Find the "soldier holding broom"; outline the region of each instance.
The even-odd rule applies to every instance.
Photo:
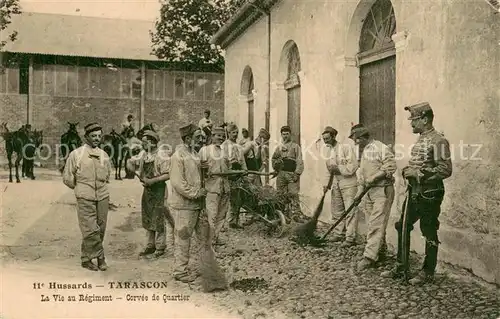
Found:
[[[203,136],[200,128],[193,124],[189,124],[179,129],[182,140],[182,144],[177,147],[175,152],[171,158],[170,180],[172,188],[172,193],[168,200],[168,205],[174,220],[175,230],[175,242],[174,246],[175,266],[173,275],[176,280],[187,283],[195,280],[200,274],[199,262],[195,260],[195,269],[189,269],[188,265],[190,258],[191,238],[194,232],[199,240],[197,246],[203,243],[202,233],[208,231],[201,228],[209,228],[207,219],[205,215],[201,215],[202,203],[207,192],[202,186],[201,182],[200,165],[200,159],[198,153],[202,146]],[[200,247],[196,247],[198,251],[194,251],[194,256],[198,257],[200,253]]]
[[[328,173],[322,190],[326,193],[328,183],[331,175],[333,175],[331,190],[331,213],[333,218],[338,219],[343,215],[345,211],[354,201],[357,190],[358,183],[356,173],[358,167],[358,163],[355,150],[350,144],[341,144],[336,141],[337,131],[333,127],[327,126],[322,133],[322,137],[328,149],[328,154],[326,164]],[[347,247],[355,245],[358,223],[358,211],[355,207],[348,216],[333,230],[334,234],[332,241],[335,242],[343,241],[342,246]]]
[[[351,132],[350,136],[362,150],[359,172],[358,191],[357,197],[363,192],[365,188],[370,187],[365,195],[367,220],[367,241],[362,259],[357,266],[358,270],[364,270],[375,266],[375,262],[379,259],[379,256],[385,242],[386,230],[391,208],[394,198],[394,180],[393,175],[396,170],[396,164],[395,157],[391,150],[388,146],[372,137],[369,130],[361,124],[357,124],[351,128]]]

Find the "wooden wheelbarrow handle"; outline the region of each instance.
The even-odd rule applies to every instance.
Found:
[[[275,172],[265,173],[266,172],[254,171],[253,171],[233,170],[231,171],[224,172],[218,173],[212,173],[208,175],[211,176],[226,176],[241,175],[245,175],[249,174],[265,176],[272,176],[276,174]]]

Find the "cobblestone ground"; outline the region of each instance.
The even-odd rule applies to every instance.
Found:
[[[390,256],[376,268],[361,272],[355,270],[356,262],[362,258],[363,245],[343,249],[339,244],[330,243],[324,248],[301,247],[286,239],[273,239],[260,232],[256,224],[242,231],[231,230],[224,234],[226,245],[218,249],[219,257],[227,271],[230,281],[244,280],[246,278],[260,278],[253,281],[263,288],[250,292],[233,292],[244,297],[246,306],[239,309],[239,313],[249,318],[256,314],[267,315],[275,309],[280,310],[295,318],[488,318],[500,318],[500,307],[499,290],[495,287],[483,285],[473,280],[471,276],[458,276],[458,272],[449,269],[436,275],[435,283],[419,287],[404,284],[399,281],[379,277],[382,271],[390,268],[394,261],[394,257]],[[421,264],[419,256],[413,255],[412,260],[412,271],[416,273]],[[231,300],[231,293],[219,298],[222,304]]]
[[[378,268],[359,273],[355,271],[355,265],[362,255],[362,246],[344,248],[330,242],[324,248],[300,247],[287,239],[274,239],[264,233],[262,224],[256,223],[241,230],[229,230],[221,234],[221,239],[227,244],[217,247],[218,257],[233,288],[227,291],[211,294],[201,294],[199,303],[208,302],[238,317],[247,318],[413,318],[498,318],[500,314],[500,300],[498,287],[485,284],[469,274],[440,264],[435,283],[420,287],[406,286],[397,281],[381,278],[380,272],[390,267],[393,261],[392,256]],[[72,194],[63,187],[54,186],[61,182],[55,177],[54,182],[40,181],[26,181],[19,185],[9,184],[3,195],[5,205],[2,220],[4,241],[19,233],[19,239],[5,241],[4,250],[8,251],[9,259],[21,264],[30,265],[36,263],[46,265],[48,273],[63,269],[71,269],[73,276],[87,275],[79,266],[78,256],[80,240]],[[113,207],[108,220],[107,247],[110,269],[106,275],[107,280],[170,280],[172,289],[199,294],[197,285],[178,284],[171,281],[172,260],[168,258],[151,261],[138,260],[137,254],[143,248],[144,238],[139,209],[141,187],[138,182],[130,181],[114,182],[110,184]],[[31,194],[32,198],[25,201],[12,200],[7,196],[25,196],[37,189],[37,193]],[[419,256],[414,256],[413,264],[415,272],[420,265]],[[41,183],[35,189],[26,183]],[[26,226],[20,225],[26,219]]]

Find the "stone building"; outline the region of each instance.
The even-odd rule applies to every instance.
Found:
[[[273,140],[278,139],[280,126],[287,124],[291,126],[295,138],[300,141],[304,151],[306,169],[301,180],[301,192],[305,203],[314,206],[321,193],[320,179],[324,173],[324,162],[318,158],[319,147],[315,144],[324,126],[331,125],[338,129],[340,141],[347,139],[351,124],[361,122],[370,128],[376,138],[395,147],[398,156],[397,193],[388,229],[388,239],[394,243],[396,233],[393,224],[400,212],[404,190],[400,170],[408,159],[408,153],[417,136],[413,135],[404,106],[424,101],[429,101],[435,112],[435,129],[444,133],[452,145],[454,173],[445,183],[448,192],[442,207],[440,235],[441,242],[440,259],[467,268],[488,281],[500,283],[500,149],[497,145],[500,137],[500,66],[498,2],[485,0],[469,1],[435,1],[359,0],[339,1],[258,0],[245,3],[230,21],[214,35],[212,42],[225,49],[225,118],[256,131],[262,127],[269,127]],[[418,228],[414,233],[412,247],[421,253],[423,241]]]
[[[175,65],[159,61],[152,53],[149,31],[155,27],[151,21],[128,20],[26,12],[14,18],[9,28],[18,32],[18,39],[5,47],[4,62],[14,56],[14,61],[0,76],[0,122],[7,122],[10,130],[15,130],[25,123],[32,123],[33,129],[44,130],[44,146],[41,150],[42,165],[53,167],[55,163],[55,144],[59,143],[60,137],[68,128],[67,122],[78,122],[81,136],[85,125],[92,120],[102,123],[105,135],[114,129],[118,132],[129,113],[136,118],[136,130],[144,124],[153,123],[157,126],[163,143],[174,145],[179,143],[178,127],[183,123],[190,122],[197,123],[204,115],[204,109],[211,109],[213,121],[223,121],[223,75],[203,65],[200,73],[180,65]],[[1,162],[5,164],[5,152],[1,150]],[[5,147],[1,140],[0,149]]]

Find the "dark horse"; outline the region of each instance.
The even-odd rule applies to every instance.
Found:
[[[126,174],[125,178],[130,179],[136,178],[134,172],[130,172],[126,169],[127,165],[127,161],[130,159],[134,152],[133,148],[132,150],[130,140],[134,138],[135,136],[135,131],[133,127],[131,126],[127,126],[121,131],[120,135],[125,138],[125,143],[122,150],[123,163],[122,165],[125,169]]]
[[[109,134],[105,134],[102,139],[101,148],[108,154],[115,169],[115,180],[122,180],[121,175],[121,171],[126,154],[127,142],[126,138],[113,129]]]
[[[22,169],[22,177],[30,178],[33,180],[35,179],[34,172],[34,161],[36,154],[37,150],[43,142],[43,130],[38,131],[37,129],[33,131],[26,131],[27,137],[27,143],[24,145]]]
[[[65,163],[68,156],[72,151],[76,149],[82,145],[82,141],[77,131],[77,126],[79,122],[74,123],[68,122],[69,128],[67,132],[62,135],[60,140],[59,155],[61,158],[62,166],[61,164],[60,170],[61,174],[64,171]]]
[[[5,141],[7,156],[9,167],[9,182],[13,183],[12,174],[12,168],[13,164],[12,161],[12,157],[13,153],[16,153],[15,168],[16,178],[16,182],[20,184],[19,169],[19,165],[23,157],[23,153],[24,147],[28,142],[28,137],[24,129],[22,129],[12,132],[11,133],[7,127],[7,123],[5,122],[0,125],[0,133]]]

